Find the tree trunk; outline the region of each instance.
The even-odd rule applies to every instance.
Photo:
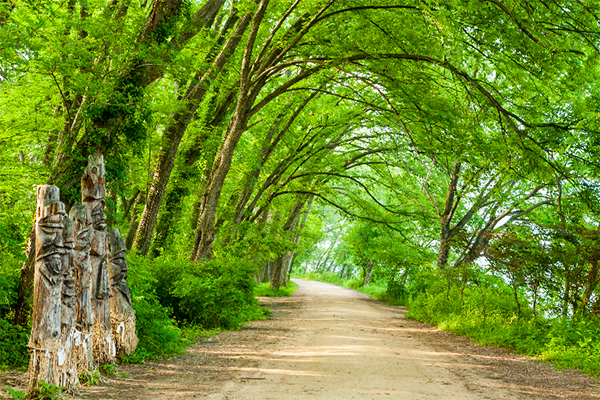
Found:
[[[443,270],[447,268],[450,249],[450,232],[449,221],[442,220],[441,223],[440,244],[438,252],[438,258],[437,265],[438,269]]]
[[[270,288],[274,290],[279,290],[281,284],[282,270],[282,260],[283,256],[280,256],[275,259],[273,263],[273,268],[271,278],[271,283]]]
[[[143,203],[147,197],[140,193],[131,207],[131,215],[129,223],[129,227],[127,233],[125,241],[127,249],[130,250],[133,244],[133,239],[134,241],[136,231],[140,221],[137,221],[137,205]]]
[[[282,257],[282,273],[281,284],[282,286],[287,287],[287,283],[289,271],[290,266],[293,258],[294,252],[292,251],[287,251]]]
[[[209,178],[200,200],[200,210],[195,238],[194,254],[190,257],[193,261],[208,260],[212,257],[212,246],[215,236],[215,225],[216,211],[218,203],[226,177],[229,171],[235,150],[242,134],[246,129],[248,118],[246,114],[255,99],[244,96],[240,98],[236,107],[236,111],[231,120],[223,142],[216,158]]]
[[[596,288],[600,282],[599,264],[597,259],[590,262],[590,266],[587,278],[586,286],[583,301],[583,308],[584,310],[588,307],[590,299]]]
[[[374,268],[374,264],[372,260],[369,260],[369,263],[365,271],[364,277],[362,282],[361,285],[361,286],[365,286],[369,284],[372,274]]]
[[[201,134],[196,137],[192,143],[181,154],[181,161],[177,163],[177,172],[174,179],[171,180],[171,186],[167,193],[165,203],[164,210],[159,213],[156,231],[156,235],[153,246],[153,255],[157,257],[160,253],[160,249],[165,247],[169,237],[176,218],[182,212],[181,203],[183,198],[189,194],[188,184],[197,173],[194,165],[204,151],[208,150],[208,154],[205,155],[206,161],[205,170],[200,184],[201,190],[206,179],[207,171],[210,171],[217,149],[204,149],[206,141],[209,139],[211,132],[222,122],[226,115],[227,110],[235,98],[231,94],[225,101],[216,108],[215,115],[210,122],[204,122]],[[198,215],[194,214],[199,206],[193,208],[192,217],[192,221],[197,221]],[[215,94],[210,100],[217,99]]]
[[[265,283],[270,281],[270,275],[269,271],[270,263],[269,261],[265,261],[262,268],[260,269],[259,274],[259,282],[257,283]]]

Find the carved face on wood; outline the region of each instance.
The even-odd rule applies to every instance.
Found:
[[[92,221],[91,213],[88,207],[84,205],[76,206],[71,209],[70,217],[73,221],[74,227],[75,249],[79,250],[83,249],[89,245],[91,241]]]
[[[74,239],[74,225],[71,219],[70,220],[66,215],[63,220],[63,248],[59,249],[61,254],[62,262],[63,288],[63,304],[68,307],[73,307],[74,303],[73,297],[74,297],[76,293],[75,288],[74,265],[71,260],[74,255],[75,240]]]
[[[59,201],[59,188],[52,186],[40,186],[38,189],[38,197],[44,195],[43,205],[37,207],[37,234],[41,247],[41,251],[37,253],[38,261],[43,261],[40,271],[47,285],[53,286],[60,282],[62,269],[61,254],[64,246],[63,233],[63,218],[65,214],[65,205]]]
[[[104,300],[108,299],[111,295],[110,288],[108,280],[108,276],[105,272],[107,267],[108,259],[104,256],[101,261],[98,270],[98,275],[96,278],[97,281],[95,297],[100,300]]]
[[[126,254],[126,245],[118,229],[109,230],[110,261],[111,283],[112,290],[120,294],[131,306],[131,297],[130,290],[126,282],[128,268]]]
[[[104,207],[106,172],[104,166],[103,155],[98,156],[89,156],[88,165],[82,177],[82,201],[91,209],[92,224],[95,230],[103,231],[106,227],[106,216],[103,210]]]
[[[92,224],[93,228],[100,231],[104,231],[107,226],[105,222],[106,218],[106,215],[103,210],[104,209],[105,201],[103,200],[93,202],[92,215],[91,213],[92,219]]]
[[[82,177],[82,197],[83,201],[97,200],[105,198],[105,188],[106,174],[103,157],[102,155],[90,155],[88,158],[88,165]]]

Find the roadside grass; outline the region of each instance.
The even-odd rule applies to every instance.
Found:
[[[291,296],[294,292],[298,290],[298,285],[288,280],[287,287],[281,286],[278,290],[274,290],[270,288],[270,283],[268,282],[259,284],[254,287],[254,297],[287,297]]]
[[[478,344],[507,348],[520,354],[531,356],[540,361],[551,363],[558,370],[570,368],[577,369],[591,376],[600,376],[600,318],[596,316],[576,316],[572,318],[545,318],[533,315],[532,310],[523,306],[527,303],[523,300],[520,314],[514,302],[514,295],[509,287],[504,287],[501,282],[481,289],[476,287],[463,289],[462,295],[455,286],[447,293],[447,281],[433,276],[428,276],[425,282],[417,282],[418,289],[408,293],[406,289],[396,286],[389,288],[385,285],[373,282],[361,287],[357,278],[341,279],[335,273],[307,273],[297,277],[306,279],[332,283],[342,287],[354,289],[371,297],[395,305],[407,306],[409,310],[407,318],[433,325],[441,330],[455,333],[470,338]],[[482,293],[485,305],[485,310],[482,305]]]

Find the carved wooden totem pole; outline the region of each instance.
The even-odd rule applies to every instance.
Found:
[[[110,298],[111,294],[108,271],[108,236],[105,230],[106,226],[104,208],[105,200],[105,172],[103,156],[89,156],[88,165],[81,180],[82,192],[82,202],[90,209],[92,221],[90,258],[92,270],[91,285],[91,298],[94,322],[93,329],[93,356],[96,363],[101,364],[111,363],[115,358],[116,350],[112,330],[110,311]]]
[[[76,300],[76,294],[73,259],[75,243],[74,242],[74,229],[73,222],[65,215],[63,218],[63,246],[60,250],[61,257],[62,293],[61,326],[61,340],[63,348],[61,356],[64,360],[63,364],[59,367],[61,372],[59,376],[59,386],[64,387],[74,387],[78,382],[78,373],[76,360],[72,357],[73,351],[76,344],[76,334],[77,328],[75,320],[76,312],[75,302]]]
[[[126,281],[128,271],[125,244],[117,229],[106,232],[104,208],[105,188],[105,172],[103,156],[89,156],[88,165],[82,178],[82,205],[71,208],[70,218],[65,215],[65,206],[60,201],[59,188],[45,184],[37,187],[36,244],[32,331],[28,347],[30,352],[29,379],[29,392],[33,391],[42,381],[69,388],[77,385],[79,374],[87,372],[94,365],[100,365],[112,362],[117,355],[123,355],[134,351],[138,341],[135,331],[135,312],[132,307],[130,291]]]
[[[72,357],[76,362],[79,374],[88,372],[89,368],[93,366],[93,344],[92,340],[93,326],[93,315],[91,303],[91,283],[92,271],[90,259],[90,246],[92,230],[92,219],[90,209],[85,205],[73,207],[70,212],[70,218],[73,220],[75,245],[74,255],[72,260],[75,272],[75,289],[77,294],[76,303],[76,313],[75,320],[80,333],[75,332],[75,339],[76,345]]]
[[[32,331],[28,346],[30,353],[29,372],[30,370],[29,389],[36,388],[41,380],[48,383],[60,384],[61,367],[65,364],[65,355],[63,343],[61,338],[62,299],[63,278],[62,274],[63,220],[65,213],[64,204],[59,201],[60,196],[58,187],[47,185],[40,185],[37,189],[36,234],[36,245],[33,307],[32,320]]]
[[[118,229],[113,229],[108,232],[109,240],[110,257],[109,264],[109,273],[111,280],[111,290],[112,294],[111,303],[111,316],[114,338],[115,338],[117,355],[123,355],[134,351],[137,345],[138,341],[135,331],[135,312],[132,307],[130,290],[126,282],[128,269],[126,255],[126,247],[124,239],[121,237]]]

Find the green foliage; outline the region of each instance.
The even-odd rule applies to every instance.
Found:
[[[99,385],[102,379],[101,375],[100,374],[97,369],[92,369],[92,370],[86,373],[82,374],[79,375],[79,382],[80,384],[88,386],[92,386]]]
[[[256,269],[253,265],[242,261],[229,261],[213,260],[206,263],[188,264],[176,282],[172,294],[179,299],[181,316],[189,322],[209,328],[237,329],[248,320],[265,318],[253,294],[254,284],[253,275]]]
[[[28,362],[28,353],[26,347],[28,340],[28,329],[24,329],[18,326],[13,326],[10,321],[14,318],[14,310],[16,305],[17,289],[19,281],[21,266],[25,259],[21,246],[26,234],[21,222],[15,215],[14,210],[8,210],[5,216],[2,212],[3,208],[0,199],[0,335],[2,342],[0,349],[0,369],[13,368],[25,368]]]
[[[116,374],[117,372],[117,366],[113,364],[103,364],[105,365],[101,365],[98,367],[100,371],[101,372],[106,375],[108,376],[112,376]]]
[[[259,297],[288,297],[292,295],[297,289],[298,285],[290,281],[287,283],[287,287],[281,286],[278,290],[274,290],[270,288],[270,284],[269,282],[258,284],[254,289],[254,296]]]
[[[170,309],[160,303],[156,290],[158,283],[157,277],[153,273],[150,262],[145,258],[129,255],[129,268],[128,281],[131,290],[133,306],[136,312],[136,331],[139,341],[136,351],[132,354],[123,356],[122,361],[128,363],[141,363],[145,360],[180,354],[189,342],[182,337],[182,333],[176,322],[170,315]]]
[[[168,254],[153,260],[133,255],[129,256],[130,271],[128,279],[132,292],[133,303],[137,320],[136,324],[139,342],[136,352],[121,359],[126,363],[139,363],[149,358],[166,357],[180,353],[191,341],[211,333],[210,328],[237,329],[247,320],[264,318],[265,312],[259,306],[253,294],[254,285],[253,276],[255,269],[251,264],[236,261],[228,262],[213,261],[206,264],[194,264]]]
[[[32,390],[31,395],[30,393],[30,398],[44,400],[48,400],[63,399],[64,397],[62,392],[65,388],[56,385],[51,383],[47,383],[42,381],[40,381],[38,386]]]
[[[443,330],[451,331],[461,335],[471,337],[479,344],[507,347],[520,353],[530,355],[552,363],[559,368],[576,368],[591,375],[600,375],[599,351],[600,345],[600,318],[590,316],[571,319],[533,317],[532,311],[528,307],[519,318],[512,288],[502,281],[495,279],[481,279],[482,291],[477,288],[468,288],[464,290],[462,302],[458,287],[453,286],[448,294],[446,290],[447,282],[441,274],[430,273],[427,277],[429,281],[427,286],[420,285],[418,291],[413,292],[407,317],[432,324]],[[486,307],[482,308],[482,292]]]
[[[2,339],[2,344],[0,347],[0,370],[8,368],[12,368],[16,367],[20,369],[26,369],[28,364],[29,355],[26,347],[29,339],[29,329],[23,329],[22,327],[13,325],[10,322],[0,318],[0,336]]]
[[[16,391],[11,388],[8,388],[7,390],[8,392],[14,400],[24,400],[26,397],[25,393],[20,391]]]

